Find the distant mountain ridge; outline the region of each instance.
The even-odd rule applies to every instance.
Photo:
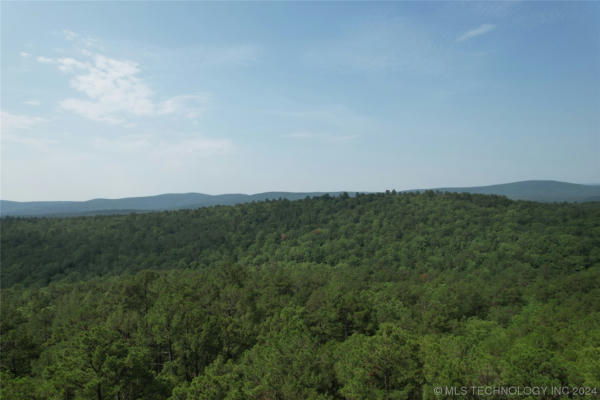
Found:
[[[187,209],[220,205],[232,205],[249,202],[283,198],[290,200],[296,200],[328,194],[332,196],[337,196],[344,192],[267,192],[250,195],[246,194],[233,194],[211,195],[199,193],[165,194],[141,197],[133,197],[117,199],[94,199],[86,201],[45,201],[23,202],[0,200],[0,216],[63,216],[86,215],[109,214]]]
[[[440,188],[434,190],[453,192],[465,192],[477,194],[489,194],[502,195],[514,200],[524,200],[544,202],[577,202],[600,201],[600,185],[589,185],[577,184],[548,180],[529,180],[511,183],[486,186],[454,188]]]
[[[266,192],[251,195],[245,194],[234,194],[212,195],[198,193],[164,194],[153,196],[124,198],[118,199],[96,199],[85,201],[50,201],[20,202],[0,200],[0,216],[63,216],[117,214],[136,212],[143,212],[187,209],[219,205],[232,205],[249,202],[283,198],[290,200],[296,200],[328,194],[332,196],[339,196],[342,192]],[[545,202],[577,202],[600,201],[600,185],[586,185],[547,180],[531,180],[518,182],[486,186],[469,187],[437,188],[431,190],[439,191],[502,195],[514,200],[525,200]],[[405,192],[418,191],[424,191],[425,189],[406,190]],[[352,195],[356,192],[347,192]]]

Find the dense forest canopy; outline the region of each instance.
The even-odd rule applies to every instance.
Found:
[[[489,386],[600,387],[600,203],[548,204],[510,200],[497,196],[444,193],[390,193],[316,198],[295,201],[283,200],[157,213],[68,218],[5,218],[1,220],[2,346],[0,364],[3,399],[436,399],[433,387]]]

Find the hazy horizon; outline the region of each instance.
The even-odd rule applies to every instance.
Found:
[[[28,3],[2,2],[1,97],[2,124],[1,199],[16,201],[82,200],[147,196],[168,193],[203,193],[207,194],[287,192],[376,191],[481,186],[529,180],[551,180],[587,184],[600,181],[600,3],[493,2],[435,3]]]
[[[350,194],[359,193],[381,193],[394,190],[399,191],[428,190],[459,188],[478,188],[492,186],[498,186],[509,185],[514,183],[531,182],[553,182],[580,185],[589,186],[600,186],[600,183],[591,183],[565,182],[548,179],[549,180],[543,180],[532,179],[523,181],[494,183],[483,185],[471,186],[447,186],[425,187],[417,187],[405,189],[400,189],[396,187],[391,187],[373,191],[357,190],[352,189],[324,190],[291,191],[281,190],[270,190],[259,192],[237,192],[217,193],[195,192],[169,192],[153,193],[137,195],[117,197],[100,197],[81,199],[68,199],[64,198],[54,199],[24,200],[16,200],[0,198],[0,200],[25,203],[32,202],[83,202],[97,200],[117,200],[131,198],[146,198],[167,195],[182,195],[195,194],[213,196],[237,195],[250,196],[258,195],[266,193],[346,193]]]

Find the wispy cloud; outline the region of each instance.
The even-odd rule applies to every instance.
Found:
[[[44,149],[55,141],[44,138],[28,137],[23,133],[29,130],[41,123],[47,122],[48,121],[44,118],[21,114],[15,114],[4,111],[0,111],[1,130],[1,138],[3,142],[16,143],[31,146],[35,146]]]
[[[19,56],[26,58],[31,56],[31,54],[23,51],[22,50],[19,54],[21,55]]]
[[[84,95],[84,98],[65,98],[59,104],[62,109],[70,111],[88,119],[115,124],[127,124],[130,117],[169,115],[177,115],[192,119],[198,118],[207,107],[209,96],[205,94],[187,94],[175,96],[162,101],[156,101],[154,92],[150,87],[140,76],[141,69],[139,64],[133,61],[116,59],[85,49],[83,59],[68,57],[61,58],[37,57],[38,62],[46,64],[53,64],[62,72],[73,75],[69,82],[71,87]],[[82,39],[82,36],[70,31],[64,31],[67,39],[81,41],[86,47],[91,39]]]
[[[466,41],[478,36],[483,35],[492,31],[496,28],[496,26],[492,24],[483,24],[478,27],[474,29],[468,31],[459,36],[456,40],[459,42]]]
[[[3,133],[10,132],[14,130],[22,130],[29,129],[38,124],[46,121],[46,119],[38,117],[28,115],[18,114],[13,114],[5,111],[1,111],[1,124]]]
[[[158,104],[156,110],[157,114],[162,115],[168,114],[177,115],[181,115],[190,119],[196,119],[207,109],[210,102],[210,95],[207,93],[199,93],[201,94],[185,95],[179,95],[168,99]]]
[[[57,143],[57,141],[52,139],[32,137],[8,133],[2,135],[2,141],[11,143],[15,143],[28,146],[35,147],[41,150],[48,151],[53,147],[49,147]]]
[[[66,39],[79,45],[87,48],[92,47],[100,47],[100,41],[90,36],[84,35],[68,30],[63,30],[62,32],[65,38]]]
[[[39,106],[40,104],[41,103],[37,100],[33,99],[25,101],[22,103],[28,105],[33,106]]]
[[[90,62],[83,62],[72,59],[57,59],[56,63],[61,71],[76,74],[70,81],[71,87],[87,96],[87,98],[68,98],[61,101],[60,105],[63,109],[74,112],[89,119],[117,124],[126,122],[127,116],[148,116],[154,113],[155,106],[152,100],[153,92],[138,76],[139,68],[137,63],[126,60],[118,60],[99,55],[95,55]]]
[[[42,56],[39,56],[36,58],[38,62],[48,64],[54,63],[54,60],[50,58]]]

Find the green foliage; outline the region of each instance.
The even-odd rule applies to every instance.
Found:
[[[2,219],[2,267],[0,359],[1,398],[12,399],[408,399],[435,399],[434,386],[600,386],[600,204],[542,204],[510,201],[502,197],[446,193],[398,194],[327,197],[290,202],[285,200],[164,213],[59,219]]]
[[[394,324],[382,324],[376,335],[370,337],[359,334],[354,335],[339,346],[339,360],[336,364],[336,374],[342,386],[339,392],[345,399],[413,399],[419,397],[423,382],[421,362],[419,356],[419,344],[414,336]]]

